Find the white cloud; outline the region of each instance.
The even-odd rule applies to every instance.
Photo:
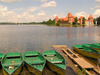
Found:
[[[87,20],[89,16],[86,12],[79,12],[74,15],[79,18],[81,16],[85,17]]]
[[[41,2],[44,2],[48,0],[46,0],[41,0]]]
[[[33,1],[37,1],[46,2],[48,0],[31,0]]]
[[[6,6],[0,5],[0,12],[4,12],[8,10]]]
[[[62,18],[66,17],[66,14],[61,13],[57,15],[58,14],[55,14],[53,15],[55,19],[56,16],[58,16],[58,18]]]
[[[27,22],[34,21],[35,18],[34,15],[29,14],[29,11],[26,11],[21,14],[20,15],[16,13],[13,11],[9,11],[7,7],[5,6],[0,5],[0,22]]]
[[[24,10],[25,11],[21,14],[18,14],[14,11],[14,8],[11,12],[6,6],[0,5],[0,22],[16,22],[14,23],[19,22],[40,22],[45,20],[46,21],[50,19],[54,19],[55,18],[54,15],[48,15],[47,16],[46,11],[41,10],[41,12],[33,15],[32,12],[30,15],[30,12],[36,11],[36,9],[33,9],[36,7],[30,7],[30,8],[25,10],[21,8],[20,7],[19,12],[20,10]],[[17,8],[15,10],[19,10]],[[59,17],[61,17],[60,15]],[[31,9],[32,9],[32,10],[31,11]],[[62,13],[62,15],[63,15],[63,14]]]
[[[93,8],[90,8],[90,10],[93,10]]]
[[[94,7],[100,9],[100,5],[98,5],[96,6]]]
[[[95,0],[97,3],[100,2],[100,0]]]
[[[41,11],[41,12],[36,15],[43,16],[47,14],[45,14],[46,12],[42,10]]]
[[[97,9],[93,14],[94,18],[96,18],[100,16],[100,9]]]
[[[41,7],[56,7],[56,2],[55,1],[52,1],[48,2],[47,4],[47,2],[41,5]]]
[[[32,7],[28,9],[25,11],[32,12],[33,12],[37,10],[39,8],[35,7]]]
[[[13,2],[20,1],[22,0],[0,0],[0,2]]]

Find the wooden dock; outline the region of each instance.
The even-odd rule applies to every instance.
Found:
[[[67,55],[65,58],[68,56],[74,63],[78,65],[78,67],[79,67],[86,70],[84,71],[89,75],[91,75],[91,72],[88,70],[92,70],[94,74],[92,75],[100,75],[100,71],[98,70],[96,66],[93,65],[81,57],[77,55],[79,54],[74,53],[70,48],[69,48],[65,45],[53,45],[53,48],[59,53],[61,53],[61,51]],[[67,63],[67,60],[66,61]]]

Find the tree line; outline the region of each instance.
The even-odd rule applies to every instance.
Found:
[[[16,25],[21,24],[19,25],[24,24],[44,24],[51,25],[55,25],[59,26],[60,24],[64,24],[65,23],[64,20],[59,20],[58,23],[55,23],[55,19],[51,20],[50,18],[49,20],[40,22],[35,22],[23,23],[18,23],[6,22],[1,22],[0,24],[3,25],[8,25],[6,24],[10,25],[14,25],[14,24]],[[96,21],[99,26],[100,24],[100,16],[98,17],[93,19],[94,24],[96,24]],[[75,20],[76,21],[71,24],[73,25],[80,25],[80,23],[78,23],[78,18],[76,16]],[[85,20],[86,20],[84,16],[82,20],[84,22],[81,24],[85,25]],[[70,26],[70,23],[69,24]]]

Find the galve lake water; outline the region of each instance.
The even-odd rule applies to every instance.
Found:
[[[81,44],[92,43],[99,43],[100,41],[100,27],[58,27],[42,25],[0,25],[0,53],[4,53],[5,54],[9,52],[18,52],[22,53],[23,56],[24,52],[29,51],[39,51],[42,55],[43,53],[43,51],[50,50],[54,50],[52,46],[53,45],[66,45],[71,48],[73,45],[78,44],[83,45]],[[72,69],[68,68],[67,69],[69,73],[69,75],[74,75],[74,71],[73,73]],[[94,63],[96,64],[97,63],[93,61],[95,60],[89,59],[90,60]],[[21,74],[24,75],[28,75],[25,73]]]

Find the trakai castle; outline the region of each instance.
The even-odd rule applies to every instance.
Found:
[[[74,16],[70,13],[68,13],[67,17],[63,18],[58,18],[58,16],[55,17],[55,23],[60,22],[58,21],[63,21],[64,24],[72,23],[71,24],[74,22],[75,22],[75,16]],[[88,20],[85,20],[85,25],[93,25],[94,23],[93,22],[93,18],[91,14],[88,18]],[[83,23],[82,19],[84,18],[81,16],[80,17],[77,22],[81,24]]]

